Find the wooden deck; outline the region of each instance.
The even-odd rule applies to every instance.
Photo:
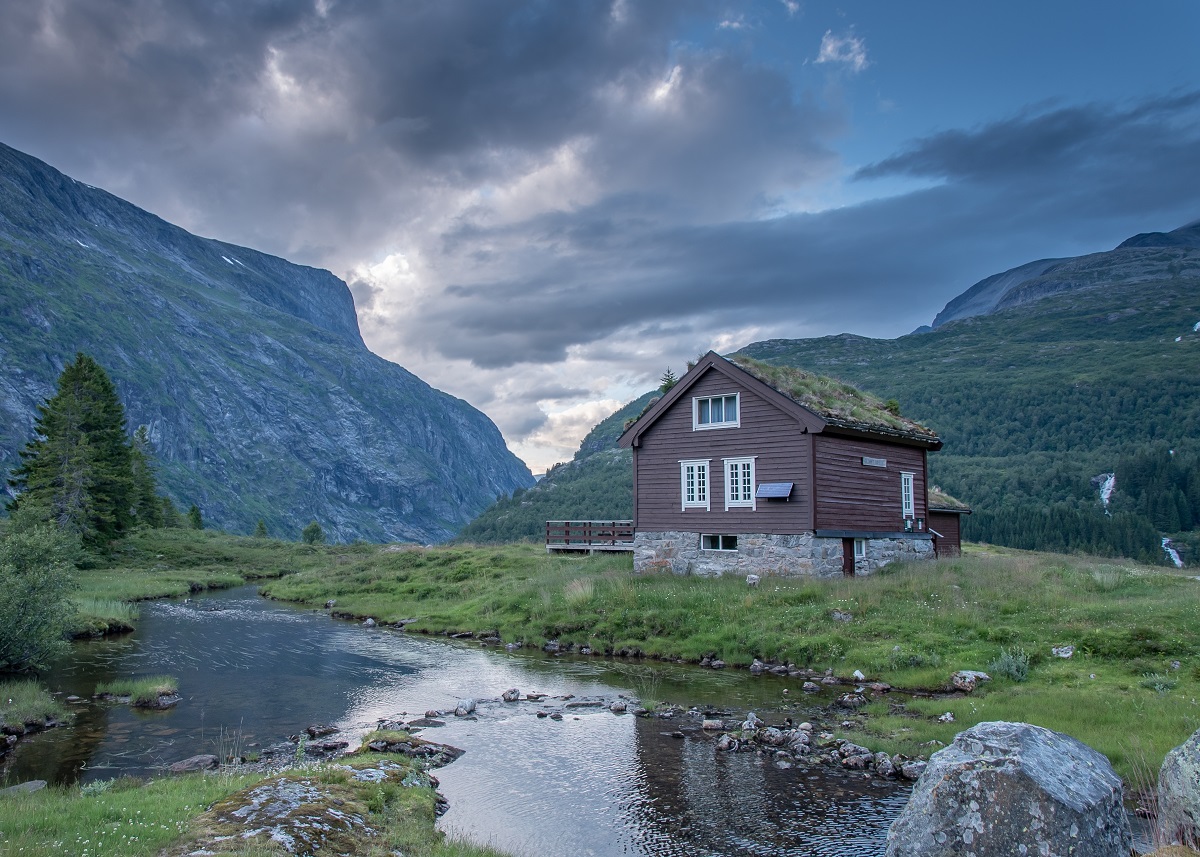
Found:
[[[589,553],[597,551],[633,552],[633,522],[629,520],[624,521],[547,521],[546,526],[546,548],[548,553],[564,551],[585,551]]]

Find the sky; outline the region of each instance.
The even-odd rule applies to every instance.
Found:
[[[332,270],[352,288],[364,338],[372,350],[486,412],[535,473],[570,457],[592,425],[710,348],[726,353],[758,340],[852,333],[890,339],[928,323],[945,303],[984,277],[1030,261],[1110,249],[1138,232],[1170,230],[1200,218],[1200,4],[1193,0],[1010,2],[563,0],[194,0],[22,0],[0,15],[0,140],[194,232]]]

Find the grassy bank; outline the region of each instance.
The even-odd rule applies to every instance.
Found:
[[[337,610],[387,623],[411,619],[410,631],[496,633],[505,640],[537,645],[551,639],[608,652],[637,650],[651,657],[691,660],[714,654],[732,665],[748,665],[754,657],[850,675],[857,669],[870,679],[909,689],[942,690],[956,669],[985,670],[996,676],[969,696],[914,698],[896,710],[896,695],[870,705],[868,720],[849,734],[874,748],[929,754],[925,741],[945,742],[975,722],[998,719],[1034,722],[1072,735],[1106,753],[1126,778],[1158,767],[1165,752],[1200,728],[1200,583],[1165,570],[1105,560],[1021,552],[977,550],[959,559],[890,567],[871,577],[817,581],[767,579],[754,590],[738,579],[631,575],[628,556],[546,556],[537,545],[491,548],[375,549],[350,552],[330,547],[328,563],[266,584],[263,591],[274,597],[318,606],[334,598]],[[1071,659],[1054,657],[1052,646],[1075,645]],[[950,724],[935,719],[949,710],[956,719]]]
[[[69,715],[65,708],[38,682],[27,679],[9,679],[0,681],[0,726],[15,729],[31,723],[42,723],[48,720],[65,720]]]
[[[50,788],[35,792],[5,795],[0,802],[0,853],[47,857],[69,854],[81,857],[140,857],[144,855],[182,855],[198,852],[261,857],[289,853],[262,833],[247,840],[240,835],[245,828],[230,811],[246,804],[245,790],[289,780],[296,787],[311,786],[320,796],[303,807],[304,813],[321,812],[324,803],[344,814],[358,814],[375,833],[369,837],[338,836],[336,831],[326,833],[325,847],[369,857],[403,853],[412,857],[504,857],[497,851],[446,840],[436,831],[434,793],[430,788],[406,786],[402,781],[415,763],[403,757],[387,757],[403,767],[395,777],[383,782],[356,780],[345,766],[357,764],[351,757],[338,764],[307,766],[270,777],[260,773],[241,774],[233,771],[167,777],[146,782],[130,778],[90,783],[82,787]]]
[[[324,548],[302,544],[236,536],[209,530],[162,529],[138,531],[125,538],[109,556],[96,559],[76,574],[78,588],[73,597],[77,611],[72,633],[81,637],[131,629],[136,624],[138,609],[135,602],[154,598],[182,596],[205,589],[226,588],[265,578],[275,578],[292,572],[324,568],[330,560]]]

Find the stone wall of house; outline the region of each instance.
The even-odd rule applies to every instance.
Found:
[[[634,573],[661,572],[706,576],[759,574],[792,577],[837,577],[843,574],[842,539],[817,537],[811,532],[792,535],[757,534],[738,534],[738,549],[729,551],[700,550],[700,533],[679,531],[638,532],[634,536]],[[934,555],[930,539],[896,538],[868,539],[866,557],[856,561],[856,574],[869,574],[887,563],[900,560],[931,559]]]

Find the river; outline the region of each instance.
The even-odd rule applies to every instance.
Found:
[[[757,753],[719,753],[711,736],[668,720],[614,714],[605,709],[564,709],[563,697],[612,699],[622,694],[669,701],[683,707],[722,708],[739,719],[752,709],[771,722],[807,714],[781,694],[786,686],[799,698],[798,682],[683,666],[514,652],[366,627],[259,597],[251,586],[190,599],[144,603],[137,631],[118,639],[80,642],[45,678],[53,691],[81,696],[73,726],[53,729],[23,742],[3,771],[6,784],[38,777],[59,783],[162,774],[162,766],[198,753],[254,752],[255,747],[273,745],[313,724],[333,724],[348,741],[360,737],[382,720],[411,719],[431,709],[451,709],[460,698],[496,699],[507,688],[550,695],[544,704],[482,702],[478,718],[445,718],[446,727],[426,730],[424,737],[463,748],[466,755],[436,773],[451,807],[438,824],[443,830],[520,855],[573,854],[603,857],[689,855],[882,855],[887,827],[908,799],[906,786],[823,770],[779,769]],[[89,701],[97,681],[168,673],[179,680],[181,703],[165,712],[138,712],[124,706]],[[563,719],[537,718],[537,709],[558,707]]]

